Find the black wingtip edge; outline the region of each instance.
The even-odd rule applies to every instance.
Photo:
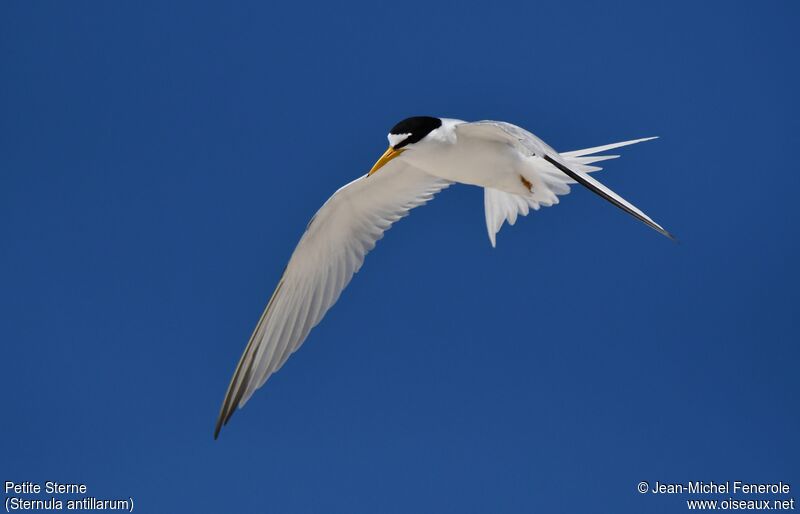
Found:
[[[224,412],[227,405],[227,401],[223,405],[222,411],[219,414],[216,424],[214,432],[214,440],[217,440],[222,428],[226,425],[232,414],[233,410],[228,411],[230,412]]]
[[[621,203],[601,190],[597,188],[574,171],[552,157],[544,154],[543,158],[578,183],[582,185],[611,203],[617,207],[645,224],[656,231],[675,242],[678,242],[677,238],[665,229],[647,217],[643,217],[631,210]]]
[[[649,225],[653,228],[658,232],[671,240],[671,241],[675,243],[679,243],[680,242],[678,238],[676,236],[659,225]]]
[[[229,412],[225,413],[224,411],[220,413],[215,427],[214,434],[214,440],[217,440],[222,428],[225,426],[231,417],[235,409],[231,409]]]

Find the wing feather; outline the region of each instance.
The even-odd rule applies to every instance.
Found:
[[[242,355],[229,385],[215,428],[215,438],[237,408],[241,408],[250,398],[305,340],[309,333],[321,320],[362,265],[365,257],[392,224],[408,214],[410,210],[427,202],[438,192],[452,183],[395,160],[387,164],[377,173],[357,179],[338,190],[320,209],[312,219],[294,251],[286,268]]]

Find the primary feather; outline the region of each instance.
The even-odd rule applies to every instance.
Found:
[[[215,439],[237,407],[243,406],[249,399],[304,341],[313,327],[317,325],[362,265],[365,256],[393,223],[408,214],[410,210],[425,203],[452,182],[433,176],[400,162],[391,162],[378,174],[359,178],[338,190],[319,210],[310,223],[297,246],[241,357],[227,391],[215,428]]]

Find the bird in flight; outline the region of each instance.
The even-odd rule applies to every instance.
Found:
[[[464,122],[460,120],[425,116],[408,118],[395,125],[388,134],[389,147],[367,174],[342,187],[327,200],[310,221],[252,334],[230,381],[215,428],[215,440],[237,407],[241,408],[250,398],[305,340],[311,329],[317,325],[361,266],[366,255],[392,224],[455,182],[483,187],[486,226],[491,244],[495,247],[497,234],[504,222],[514,225],[518,216],[559,202],[558,195],[569,194],[570,184],[578,183],[665,236],[674,239],[671,234],[636,207],[596,180],[590,173],[602,169],[590,164],[619,157],[597,153],[653,139],[644,138],[562,153],[556,151],[533,134],[513,124],[497,121]]]

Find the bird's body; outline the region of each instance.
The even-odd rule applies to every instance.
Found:
[[[569,192],[571,183],[578,182],[663,234],[670,234],[639,210],[588,175],[599,168],[589,164],[617,156],[599,156],[591,154],[647,140],[641,139],[560,154],[534,135],[512,124],[492,121],[470,122],[446,118],[416,117],[399,122],[389,133],[390,147],[369,173],[340,188],[315,214],[298,244],[280,281],[257,325],[234,373],[217,422],[215,437],[237,407],[241,407],[305,340],[309,332],[322,318],[361,266],[365,256],[393,223],[455,182],[483,187],[487,230],[493,247],[497,233],[505,220],[513,225],[519,215],[527,215],[529,210],[558,203],[558,196]]]
[[[519,177],[523,176],[530,181],[536,180],[537,173],[533,159],[512,147],[505,141],[495,138],[482,137],[478,134],[474,134],[477,125],[470,126],[467,122],[451,119],[442,119],[441,132],[434,137],[426,138],[415,145],[414,149],[402,156],[405,162],[435,176],[458,183],[487,187],[514,194],[527,195],[529,191]]]

